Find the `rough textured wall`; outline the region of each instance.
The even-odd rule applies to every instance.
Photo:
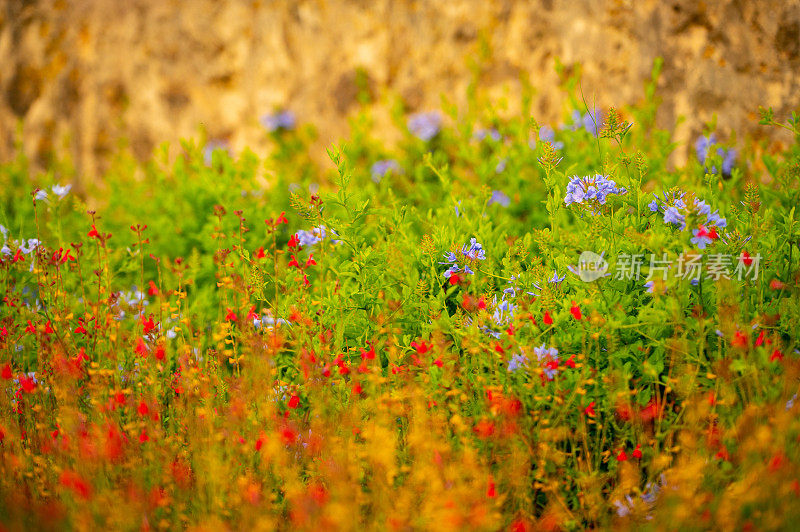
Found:
[[[493,56],[481,82],[498,90],[518,91],[520,73],[526,73],[537,90],[536,117],[556,122],[563,112],[554,59],[583,65],[583,91],[604,107],[638,101],[656,55],[665,59],[659,90],[664,102],[660,121],[670,127],[681,114],[688,118],[676,130],[677,141],[691,139],[716,112],[721,133],[763,135],[756,123],[757,105],[772,105],[780,115],[800,106],[800,0],[671,0],[543,0],[528,2],[477,0],[420,1],[400,0],[270,2],[266,1],[168,0],[3,0],[0,25],[0,158],[10,157],[18,119],[24,118],[24,150],[42,165],[53,150],[68,146],[84,176],[97,175],[120,138],[126,138],[137,156],[147,158],[155,144],[197,134],[202,123],[211,137],[228,139],[235,148],[247,145],[260,149],[266,140],[257,118],[279,105],[295,110],[300,120],[317,124],[322,145],[347,134],[345,115],[356,106],[356,68],[364,68],[375,91],[388,88],[401,95],[410,109],[438,108],[441,93],[462,98],[469,79],[468,58],[477,54],[481,34],[489,36]]]

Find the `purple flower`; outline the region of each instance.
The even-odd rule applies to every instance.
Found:
[[[371,178],[375,183],[379,183],[384,176],[389,172],[400,173],[401,169],[398,163],[394,160],[388,159],[390,160],[381,160],[374,163],[371,168]]]
[[[543,364],[554,361],[558,361],[558,350],[553,347],[549,348],[548,349],[544,343],[538,347],[534,347],[534,351],[537,356],[538,361]],[[548,379],[552,380],[559,371],[556,369],[545,366],[544,370],[543,370]]]
[[[559,150],[564,147],[564,143],[554,141],[555,137],[555,132],[551,126],[547,125],[542,125],[539,130],[539,140],[543,142],[548,142],[552,145],[554,149]]]
[[[281,130],[290,130],[294,129],[296,122],[295,114],[288,110],[282,110],[274,113],[262,116],[260,121],[264,128],[269,132],[273,132]]]
[[[707,157],[709,148],[715,144],[716,144],[716,137],[712,132],[708,137],[700,136],[695,143],[695,149],[697,157],[700,163],[704,164]]]
[[[204,162],[206,166],[210,166],[212,162],[213,158],[213,153],[217,150],[222,150],[228,152],[230,155],[230,149],[226,141],[222,140],[217,140],[215,139],[208,142],[204,148],[203,152],[204,158]]]
[[[508,207],[510,204],[510,198],[506,194],[499,190],[494,190],[490,199],[488,203],[490,205],[496,203],[504,207]]]
[[[603,127],[604,121],[604,117],[602,111],[596,108],[586,113],[583,117],[583,125],[585,130],[594,136],[598,136],[598,131]]]
[[[477,260],[485,260],[485,252],[481,244],[473,237],[469,244],[464,245],[458,253],[451,251],[444,253],[445,262],[440,262],[440,264],[447,264],[452,265],[443,273],[444,277],[449,279],[452,274],[462,272],[469,274],[474,274],[468,264]],[[465,264],[463,267],[459,266],[460,261]]]
[[[492,141],[497,142],[503,138],[496,128],[483,128],[475,131],[472,137],[476,140],[481,141],[489,137]]]
[[[508,364],[508,372],[515,372],[522,367],[526,367],[528,363],[528,359],[526,355],[522,354],[514,354]]]
[[[423,112],[414,114],[409,117],[407,125],[410,132],[420,139],[427,142],[437,135],[440,131],[442,121],[441,116],[437,111],[431,112]]]
[[[627,193],[626,189],[617,186],[616,182],[603,175],[597,174],[594,176],[584,176],[586,177],[573,176],[567,186],[567,193],[564,201],[567,206],[573,203],[584,204],[593,207],[593,214],[597,213],[598,207],[605,204],[609,195],[614,194],[621,195]]]

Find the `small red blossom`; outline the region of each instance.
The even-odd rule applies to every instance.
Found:
[[[135,352],[142,357],[144,357],[147,355],[148,349],[146,344],[143,338],[139,337],[137,340],[135,348]]]
[[[149,414],[149,408],[147,404],[143,401],[141,401],[137,408],[137,409],[138,414],[143,417]]]
[[[572,315],[575,320],[581,320],[582,316],[581,309],[577,306],[575,302],[573,300],[572,305],[570,311]]]
[[[548,326],[552,325],[553,324],[553,320],[548,311],[545,311],[543,319],[544,324]]]
[[[21,388],[23,392],[28,393],[32,393],[36,388],[37,384],[33,377],[26,375],[22,374],[19,378],[19,383]]]
[[[293,234],[290,238],[288,242],[288,247],[291,249],[295,249],[300,247],[299,239],[297,236],[297,234]]]
[[[30,333],[31,334],[35,333],[36,330],[34,325],[32,324],[31,320],[27,320],[27,326],[25,330],[26,333]]]
[[[489,476],[489,477],[487,489],[487,497],[492,498],[496,497],[496,485],[492,475]]]
[[[146,318],[143,314],[141,318],[143,329],[143,334],[147,334],[155,330],[156,326],[153,317]]]
[[[15,254],[12,259],[12,263],[23,262],[25,262],[25,258],[20,249],[17,249],[16,253]]]
[[[455,285],[459,283],[461,279],[459,275],[454,273],[452,273],[449,277],[449,284],[451,285]]]
[[[495,431],[495,427],[494,423],[485,419],[480,420],[473,429],[473,430],[477,436],[484,439],[488,438],[493,435]]]
[[[291,255],[291,259],[288,265],[290,267],[295,266],[293,267],[301,268],[301,267],[295,255]]]
[[[778,290],[782,289],[786,287],[785,283],[777,279],[774,279],[770,281],[769,287],[774,290]]]
[[[287,404],[288,408],[294,409],[298,408],[298,407],[300,403],[300,398],[296,395],[292,395]]]
[[[739,331],[735,331],[734,337],[731,341],[731,345],[734,347],[745,347],[748,345],[748,341],[747,336]]]
[[[45,325],[44,332],[46,334],[52,334],[55,332],[53,328],[52,327],[51,322],[52,321],[48,320]]]
[[[622,462],[627,461],[628,457],[624,449],[624,448],[619,451],[619,452],[616,457],[617,461]]]
[[[572,354],[564,363],[565,366],[571,368],[575,368],[576,366],[575,358],[575,354]]]
[[[584,409],[584,413],[588,416],[592,417],[596,416],[595,407],[595,401],[593,401]]]
[[[740,261],[746,266],[751,266],[753,259],[750,254],[746,251],[745,252],[744,250],[740,256]]]
[[[633,457],[637,459],[641,459],[643,455],[641,450],[640,448],[640,444],[639,445],[638,443],[636,447],[632,453]]]
[[[762,345],[764,342],[764,330],[762,330],[757,338],[755,342],[755,346],[757,347]]]
[[[155,296],[159,294],[159,290],[154,281],[150,280],[148,283],[149,287],[148,288],[148,295],[153,296]]]
[[[76,328],[75,327],[74,333],[77,334],[86,334],[87,332],[85,328],[82,320],[81,320]]]
[[[769,360],[772,362],[777,361],[775,360],[782,361],[784,357],[783,353],[779,350],[775,349],[771,355]]]
[[[226,320],[230,322],[234,322],[238,321],[238,317],[236,314],[231,308],[227,308]]]
[[[9,363],[6,363],[0,372],[0,376],[5,380],[10,380],[13,376],[13,372],[11,367]]]
[[[305,268],[307,268],[313,265],[317,265],[317,263],[313,257],[313,253],[312,253],[307,260],[305,266]]]
[[[154,353],[155,358],[160,361],[165,359],[166,351],[164,345],[158,345],[155,350]]]
[[[95,226],[96,225],[91,225],[92,229],[88,232],[87,236],[90,238],[100,238],[100,235]]]
[[[442,358],[437,358],[437,359],[433,361],[433,365],[435,365],[440,368],[444,367],[443,366],[443,361],[440,359]]]
[[[281,213],[276,222],[276,225],[284,224],[288,224],[288,221],[285,215],[285,212],[281,212]]]

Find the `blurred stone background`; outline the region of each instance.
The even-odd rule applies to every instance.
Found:
[[[658,122],[671,128],[682,114],[674,139],[684,143],[677,156],[685,158],[690,143],[714,113],[723,139],[735,129],[738,140],[767,136],[779,143],[781,132],[756,125],[758,105],[773,106],[779,118],[800,107],[800,0],[668,0],[542,0],[526,2],[478,0],[247,1],[189,0],[0,0],[0,160],[12,157],[20,119],[24,150],[41,169],[57,150],[69,152],[83,179],[101,174],[122,138],[144,160],[159,143],[197,135],[202,126],[210,138],[226,139],[235,150],[245,146],[264,150],[268,140],[258,118],[278,107],[292,109],[300,122],[311,122],[318,127],[320,149],[347,134],[346,115],[357,107],[357,70],[363,69],[375,94],[388,89],[400,95],[410,111],[439,108],[442,92],[461,102],[470,78],[469,59],[477,56],[484,35],[493,53],[480,74],[483,87],[515,98],[523,74],[536,87],[535,114],[540,121],[559,122],[565,111],[554,60],[582,65],[584,94],[604,108],[638,102],[656,56],[665,58],[658,89],[664,101]]]

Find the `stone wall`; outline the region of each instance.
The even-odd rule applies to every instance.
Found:
[[[481,74],[481,84],[497,93],[513,95],[520,90],[520,75],[527,76],[536,89],[536,118],[556,123],[565,112],[554,61],[582,65],[584,94],[605,108],[639,101],[656,55],[665,58],[658,89],[664,103],[658,121],[671,128],[679,115],[687,117],[676,129],[676,141],[691,140],[716,113],[723,138],[735,129],[738,139],[768,135],[779,141],[781,132],[757,126],[757,105],[771,105],[781,117],[800,106],[800,0],[669,0],[542,0],[530,2],[475,0],[421,1],[405,0],[327,1],[109,0],[6,0],[0,20],[0,159],[11,157],[18,119],[23,119],[23,148],[41,167],[55,150],[68,149],[84,177],[99,175],[122,137],[139,158],[147,158],[156,144],[198,134],[201,123],[210,137],[226,139],[235,147],[265,148],[266,138],[258,117],[279,106],[294,110],[300,121],[313,122],[320,132],[320,147],[347,134],[346,115],[357,106],[356,71],[363,68],[376,95],[388,88],[401,96],[410,110],[437,108],[442,93],[462,101],[470,75],[469,61],[478,55],[484,35],[492,53]],[[686,143],[677,158],[685,157]]]

